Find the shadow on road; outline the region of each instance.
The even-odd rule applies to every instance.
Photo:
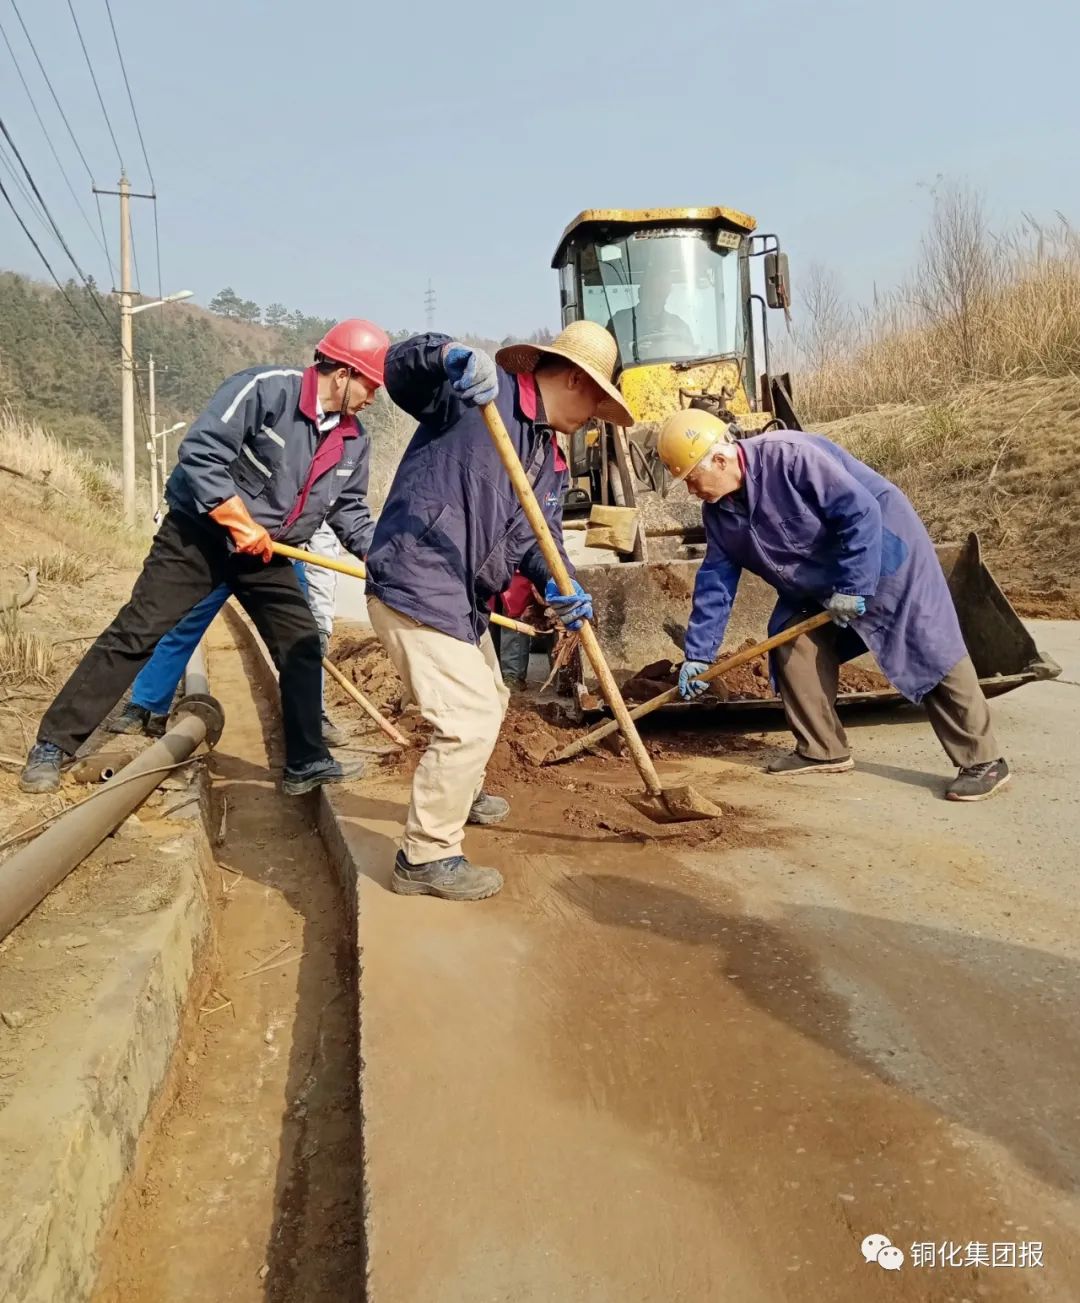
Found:
[[[602,926],[639,932],[705,951],[719,1002],[744,999],[793,1030],[927,1104],[950,1119],[1007,1147],[1029,1170],[1067,1192],[1080,1189],[1080,1132],[1076,1111],[1076,1084],[1080,1077],[1080,1028],[1075,1014],[1080,972],[1075,962],[1037,949],[990,938],[809,905],[788,906],[778,922],[722,908],[667,885],[617,875],[586,874],[566,878],[555,886],[580,912]],[[753,1072],[768,1077],[769,1065],[758,1062]]]

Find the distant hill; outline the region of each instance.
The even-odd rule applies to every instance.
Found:
[[[46,425],[58,437],[102,460],[119,462],[120,393],[119,378],[119,311],[115,300],[101,294],[107,325],[87,291],[71,282],[65,289],[69,303],[59,292],[12,273],[0,272],[0,397]],[[146,360],[152,352],[156,363],[157,417],[159,428],[192,418],[226,376],[245,367],[271,361],[298,363],[309,360],[313,342],[294,331],[247,324],[222,317],[182,302],[139,315],[134,322],[135,350],[144,402],[146,395]],[[140,406],[136,405],[140,452],[143,439]]]
[[[9,403],[49,429],[57,437],[93,457],[115,465],[120,461],[119,309],[115,299],[99,292],[107,323],[87,290],[70,281],[64,293],[15,273],[0,271],[0,404]],[[181,302],[138,315],[134,322],[134,349],[144,406],[146,399],[146,363],[151,352],[155,360],[158,429],[194,418],[225,377],[249,366],[274,362],[305,366],[330,321],[272,305],[265,314],[280,324],[257,324]],[[382,497],[414,424],[382,395],[363,418],[374,439],[373,496]],[[146,477],[144,408],[136,401],[137,461],[140,475]],[[467,342],[494,350],[499,342],[466,335]],[[261,309],[234,296],[240,310],[259,317]],[[230,303],[231,289],[215,297],[214,304]],[[537,331],[534,338],[547,338],[547,332]]]

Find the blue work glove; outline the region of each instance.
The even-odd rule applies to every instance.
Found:
[[[576,630],[581,627],[583,620],[591,620],[593,616],[593,608],[591,596],[580,585],[575,579],[573,582],[574,593],[568,596],[561,593],[555,580],[550,577],[545,588],[545,602],[554,609],[555,613],[567,629]]]
[[[496,364],[488,353],[459,343],[452,343],[446,347],[443,362],[445,371],[455,394],[469,405],[477,406],[494,401],[498,392],[498,382]]]
[[[853,595],[834,592],[824,604],[825,609],[829,612],[834,623],[842,627],[847,627],[852,620],[865,614],[866,608],[866,599],[862,596]]]
[[[683,663],[679,669],[678,686],[679,695],[685,700],[691,700],[707,692],[711,683],[702,681],[698,677],[710,667],[709,662],[691,660]]]

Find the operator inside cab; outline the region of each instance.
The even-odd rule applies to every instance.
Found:
[[[616,311],[607,324],[607,329],[614,334],[619,344],[620,358],[624,366],[639,361],[697,355],[696,343],[690,327],[684,319],[666,309],[675,283],[673,268],[660,264],[647,262],[638,290],[638,302],[634,306]]]

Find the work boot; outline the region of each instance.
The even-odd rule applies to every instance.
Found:
[[[790,775],[804,773],[837,773],[853,770],[855,760],[850,756],[834,760],[816,760],[803,756],[795,750],[766,765],[766,773],[774,775]]]
[[[467,819],[468,824],[481,825],[493,825],[501,823],[507,818],[510,811],[510,803],[502,797],[482,791],[472,802]]]
[[[325,712],[321,716],[322,736],[323,743],[330,747],[339,747],[344,745],[347,740],[345,733],[331,721]]]
[[[116,734],[143,735],[156,738],[163,736],[167,728],[168,715],[154,713],[132,702],[128,702],[119,714],[105,724],[106,731]]]
[[[19,779],[19,787],[23,792],[36,794],[52,792],[60,788],[61,768],[73,759],[57,745],[47,741],[38,741],[31,748]]]
[[[334,757],[310,763],[299,768],[286,768],[283,775],[282,789],[284,793],[291,796],[302,795],[324,785],[345,782],[358,777],[363,773],[365,765],[363,760],[358,758],[340,761]]]
[[[947,788],[945,795],[947,800],[972,802],[986,799],[1010,780],[1011,774],[1005,758],[998,759],[966,767],[960,768],[957,776]]]
[[[400,850],[396,856],[392,880],[393,892],[405,895],[429,895],[448,900],[468,901],[485,899],[498,893],[503,884],[503,877],[496,869],[473,865],[462,855],[448,857],[419,865],[412,865]]]

